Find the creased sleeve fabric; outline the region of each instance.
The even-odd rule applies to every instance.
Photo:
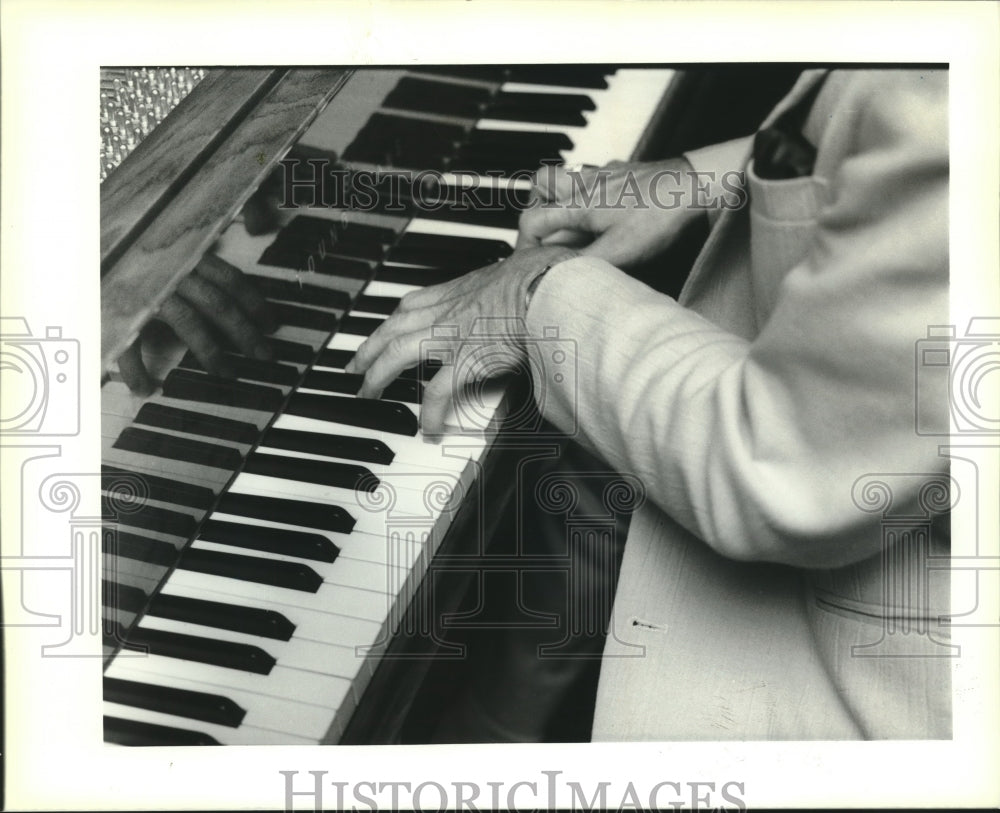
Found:
[[[948,315],[948,183],[946,77],[912,75],[884,94],[879,83],[848,97],[851,132],[832,162],[824,165],[823,192],[802,258],[792,267],[771,272],[775,292],[754,338],[746,339],[630,278],[604,261],[580,256],[554,267],[536,290],[528,315],[529,330],[536,335],[551,327],[575,354],[576,374],[558,379],[543,370],[535,376],[536,398],[545,418],[572,432],[620,471],[638,475],[657,506],[718,552],[728,558],[776,562],[811,568],[837,568],[877,554],[880,535],[866,532],[879,518],[859,510],[852,500],[852,484],[866,472],[931,472],[943,469],[936,440],[915,433],[916,387],[940,387],[938,392],[921,392],[920,403],[941,405],[936,421],[943,424],[947,395],[940,378],[921,377],[915,365],[916,342]],[[769,268],[753,267],[754,278],[768,278]]]

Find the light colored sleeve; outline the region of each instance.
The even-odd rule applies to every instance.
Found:
[[[939,439],[915,433],[915,386],[941,389],[919,393],[921,404],[947,405],[946,385],[923,378],[915,367],[915,347],[929,326],[948,320],[948,209],[947,108],[940,85],[928,85],[896,98],[881,98],[860,116],[854,143],[830,178],[830,192],[805,259],[785,276],[774,308],[754,342],[743,340],[595,258],[573,258],[553,268],[538,287],[528,314],[529,331],[540,336],[547,326],[575,356],[576,374],[559,379],[543,370],[536,377],[536,398],[545,417],[598,452],[619,471],[638,474],[655,504],[720,553],[733,558],[781,562],[804,567],[836,567],[866,558],[879,551],[878,516],[862,512],[852,501],[852,484],[863,474],[885,472],[939,472],[946,466],[936,452]]]
[[[733,174],[742,172],[752,149],[753,136],[747,136],[683,153],[684,157],[697,174],[699,190],[697,205],[705,206],[710,225],[714,225],[722,211],[721,206],[713,203],[722,200],[729,200],[733,198],[732,187],[736,185],[743,187],[743,183],[734,183]],[[730,183],[724,186],[723,181],[726,174],[730,175]]]

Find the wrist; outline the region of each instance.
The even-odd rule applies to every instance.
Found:
[[[526,317],[534,293],[547,273],[555,266],[567,260],[581,256],[580,252],[566,247],[560,247],[548,256],[542,266],[533,270],[526,278],[523,285],[522,308],[521,318]]]

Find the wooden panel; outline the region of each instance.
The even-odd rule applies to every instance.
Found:
[[[217,144],[280,78],[284,71],[262,69],[230,70],[212,70],[202,80],[101,185],[101,268],[110,265],[121,252],[129,238],[155,215],[174,192],[181,187]]]
[[[209,247],[277,161],[287,151],[346,80],[347,71],[314,69],[288,71],[278,83],[219,145],[132,244],[102,277],[101,294],[102,374],[135,339],[141,327]]]

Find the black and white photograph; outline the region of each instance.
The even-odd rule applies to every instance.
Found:
[[[726,809],[886,806],[995,807],[998,716],[1000,341],[997,240],[998,37],[996,4],[820,4],[565,4],[570,20],[548,5],[432,4],[290,4],[288,15],[250,4],[107,5],[46,15],[4,1],[2,342],[4,799],[6,809]]]

